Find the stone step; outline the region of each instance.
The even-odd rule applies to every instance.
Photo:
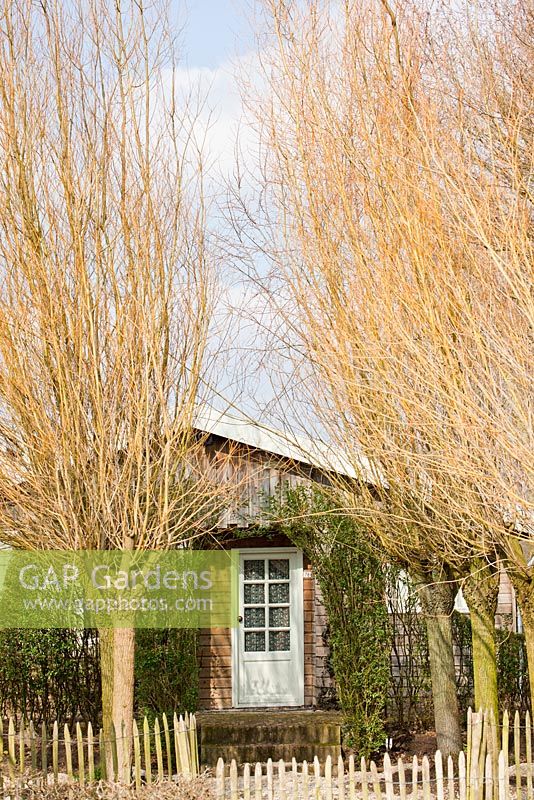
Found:
[[[219,757],[227,761],[234,759],[239,763],[265,762],[270,758],[274,761],[283,760],[289,762],[294,758],[299,762],[312,761],[316,754],[322,762],[329,755],[336,761],[341,751],[341,730],[339,714],[327,712],[299,711],[285,712],[269,711],[243,712],[235,710],[201,713],[197,714],[201,761],[205,766],[215,766]]]
[[[201,744],[206,745],[235,745],[246,744],[253,740],[257,745],[281,744],[279,745],[313,742],[327,745],[340,743],[340,726],[332,723],[304,723],[287,725],[276,724],[268,726],[262,725],[231,726],[227,725],[210,726],[205,724],[201,726]]]
[[[259,762],[265,764],[270,757],[275,764],[281,759],[289,765],[294,757],[299,764],[305,760],[311,763],[316,755],[323,764],[328,756],[332,756],[332,760],[335,765],[341,752],[341,745],[286,744],[282,745],[268,744],[255,744],[251,743],[240,745],[205,745],[201,747],[201,764],[208,767],[215,767],[219,758],[223,758],[226,764],[235,759],[238,764],[248,763],[253,764]]]

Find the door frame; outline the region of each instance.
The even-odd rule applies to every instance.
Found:
[[[264,554],[268,557],[276,557],[276,555],[293,554],[298,556],[298,565],[294,572],[297,587],[295,605],[292,609],[297,626],[296,645],[296,652],[295,657],[298,674],[297,678],[298,682],[297,689],[298,701],[280,707],[290,706],[297,708],[304,705],[304,634],[303,571],[303,551],[295,547],[272,547],[271,546],[236,549],[231,552],[237,557],[239,566],[235,578],[237,582],[236,592],[237,602],[237,613],[241,613],[241,598],[240,594],[241,582],[241,556]],[[233,624],[231,631],[232,671],[232,708],[251,708],[272,707],[268,706],[243,704],[238,703],[239,691],[239,670],[240,666],[239,637],[240,625]]]

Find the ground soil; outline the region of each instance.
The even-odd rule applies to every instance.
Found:
[[[412,759],[415,754],[419,758],[425,755],[429,757],[434,755],[437,748],[437,744],[435,731],[431,730],[414,734],[412,737],[406,739],[399,748],[395,748],[395,741],[392,755],[397,757],[402,756],[404,760]]]

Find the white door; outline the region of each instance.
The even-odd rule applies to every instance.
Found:
[[[303,611],[303,585],[302,552],[288,549],[259,551],[250,549],[240,553],[239,585],[239,624],[234,634],[233,663],[233,681],[234,705],[241,707],[270,706],[299,706],[304,704]]]

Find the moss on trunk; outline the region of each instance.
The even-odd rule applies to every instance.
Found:
[[[516,575],[512,575],[513,584],[516,590],[520,607],[524,635],[525,637],[525,647],[527,655],[530,694],[531,700],[531,704],[534,704],[534,588],[528,578],[524,579]]]
[[[437,745],[444,757],[457,754],[462,748],[462,738],[456,684],[452,626],[452,615],[457,585],[451,582],[440,569],[438,574],[433,573],[417,575],[418,589],[425,617],[428,638],[429,654]]]
[[[529,679],[529,684],[531,700],[531,704],[534,703],[534,613],[528,611],[527,613],[522,615],[525,638],[525,645],[527,656]]]
[[[495,624],[499,584],[499,571],[493,566],[478,560],[472,563],[469,575],[463,587],[464,597],[469,608],[471,621],[475,709],[493,710],[495,719],[499,719]]]

